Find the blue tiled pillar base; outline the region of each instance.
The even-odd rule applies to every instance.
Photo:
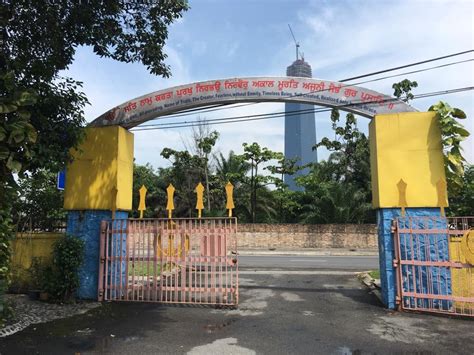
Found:
[[[391,232],[392,219],[400,217],[401,213],[401,208],[385,208],[377,210],[377,220],[380,274],[382,291],[382,300],[385,306],[390,309],[396,309],[396,296],[397,292],[396,287],[396,279],[395,270],[393,266],[394,252],[394,247],[393,236]],[[427,216],[440,217],[440,208],[407,208],[405,211],[405,217],[416,217]]]
[[[67,233],[85,241],[85,250],[84,261],[80,269],[79,274],[80,285],[77,294],[78,298],[83,299],[97,299],[98,283],[99,252],[100,242],[100,229],[101,221],[106,220],[111,220],[112,212],[103,210],[84,210],[82,211],[69,211],[67,219]],[[128,212],[120,211],[116,211],[116,219],[124,219],[128,218]]]

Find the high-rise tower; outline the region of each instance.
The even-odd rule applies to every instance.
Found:
[[[302,166],[310,163],[317,162],[317,151],[311,149],[316,143],[316,135],[315,116],[314,112],[309,111],[314,109],[314,105],[295,103],[285,103],[285,157],[288,159],[297,158],[297,165]],[[312,78],[312,72],[311,67],[303,58],[295,60],[287,69],[286,76],[305,77]],[[293,175],[285,175],[284,180],[291,190],[300,190],[301,188],[297,186],[294,179],[299,175],[307,174],[307,168]]]

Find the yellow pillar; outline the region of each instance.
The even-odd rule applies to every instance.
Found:
[[[73,151],[74,161],[67,166],[64,204],[64,208],[68,210],[123,210],[127,211],[132,209],[133,160],[133,134],[118,125],[109,127],[96,127],[86,128],[86,135],[85,139],[79,148]]]
[[[441,140],[441,135],[436,116],[434,112],[409,112],[396,114],[378,115],[369,123],[371,171],[371,176],[374,208],[420,207],[424,208],[435,207],[440,207],[439,194],[439,180],[445,180],[445,174]],[[400,206],[400,193],[398,185],[401,179],[406,184],[404,206]],[[445,200],[442,205],[447,207],[447,193],[443,194]]]

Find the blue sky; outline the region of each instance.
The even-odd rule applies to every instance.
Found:
[[[78,48],[74,62],[66,74],[84,83],[83,89],[92,104],[86,108],[86,120],[90,121],[111,108],[135,97],[160,89],[196,81],[241,76],[283,76],[295,57],[294,43],[287,27],[291,25],[307,62],[312,65],[313,77],[335,80],[474,48],[474,1],[317,1],[251,0],[229,1],[196,0],[190,2],[191,9],[169,29],[169,36],[165,50],[168,56],[166,63],[171,66],[172,78],[165,79],[151,75],[141,63],[127,64],[96,57],[88,47]],[[216,148],[226,155],[229,150],[242,151],[241,143],[255,141],[274,150],[284,151],[284,118],[220,125],[212,127],[222,133]],[[425,93],[474,85],[474,65],[470,62],[449,67],[366,84],[362,86],[391,95],[393,82],[407,78],[418,81],[419,86],[413,93]],[[183,150],[183,143],[189,139],[191,128],[135,132],[135,158],[140,165],[149,162],[155,167],[166,166],[170,163],[161,158],[160,153],[164,146]],[[444,100],[464,110],[469,118],[463,122],[474,136],[474,92],[468,92],[413,101],[412,105],[422,111],[438,100]],[[201,114],[201,118],[213,118],[284,111],[284,104],[262,103],[254,105]],[[316,115],[317,135],[319,139],[326,136],[332,137],[328,112]],[[474,57],[470,54],[391,73],[393,74]],[[473,136],[464,145],[466,156],[473,163]],[[367,132],[368,119],[359,117],[359,127]],[[321,158],[327,157],[327,152],[322,149],[317,152]],[[161,119],[163,123],[172,119]]]

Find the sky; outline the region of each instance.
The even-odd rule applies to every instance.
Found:
[[[337,80],[467,50],[474,49],[474,2],[450,0],[375,1],[247,0],[232,1],[194,0],[183,17],[170,26],[165,52],[167,56],[166,63],[171,67],[172,77],[167,79],[151,75],[141,63],[122,63],[97,57],[89,47],[78,48],[74,62],[65,74],[83,82],[83,90],[91,104],[85,108],[86,121],[91,121],[106,111],[131,99],[164,88],[198,81],[244,76],[284,76],[287,68],[295,59],[295,45],[288,28],[290,24],[306,60],[312,67],[314,78]],[[242,152],[242,142],[256,142],[275,151],[284,151],[284,118],[212,126],[221,135],[215,149],[226,156],[230,150]],[[389,95],[393,94],[392,84],[406,78],[418,81],[418,86],[412,93],[417,94],[474,86],[474,64],[471,62],[365,84],[361,86]],[[191,134],[191,128],[135,131],[135,159],[138,164],[150,163],[156,168],[170,165],[159,155],[163,148],[183,149]],[[462,122],[473,136],[463,144],[465,156],[470,163],[474,163],[474,91],[415,100],[410,103],[422,112],[440,99],[464,110],[469,118]],[[186,120],[248,115],[284,111],[284,103],[260,103],[247,106],[187,116]],[[334,136],[327,111],[316,115],[317,139]],[[392,75],[452,62],[474,58],[474,53],[389,73]],[[369,118],[358,117],[358,127],[367,133]],[[326,159],[329,153],[320,147],[318,154],[320,159]],[[182,121],[182,118],[160,118],[160,122]]]

